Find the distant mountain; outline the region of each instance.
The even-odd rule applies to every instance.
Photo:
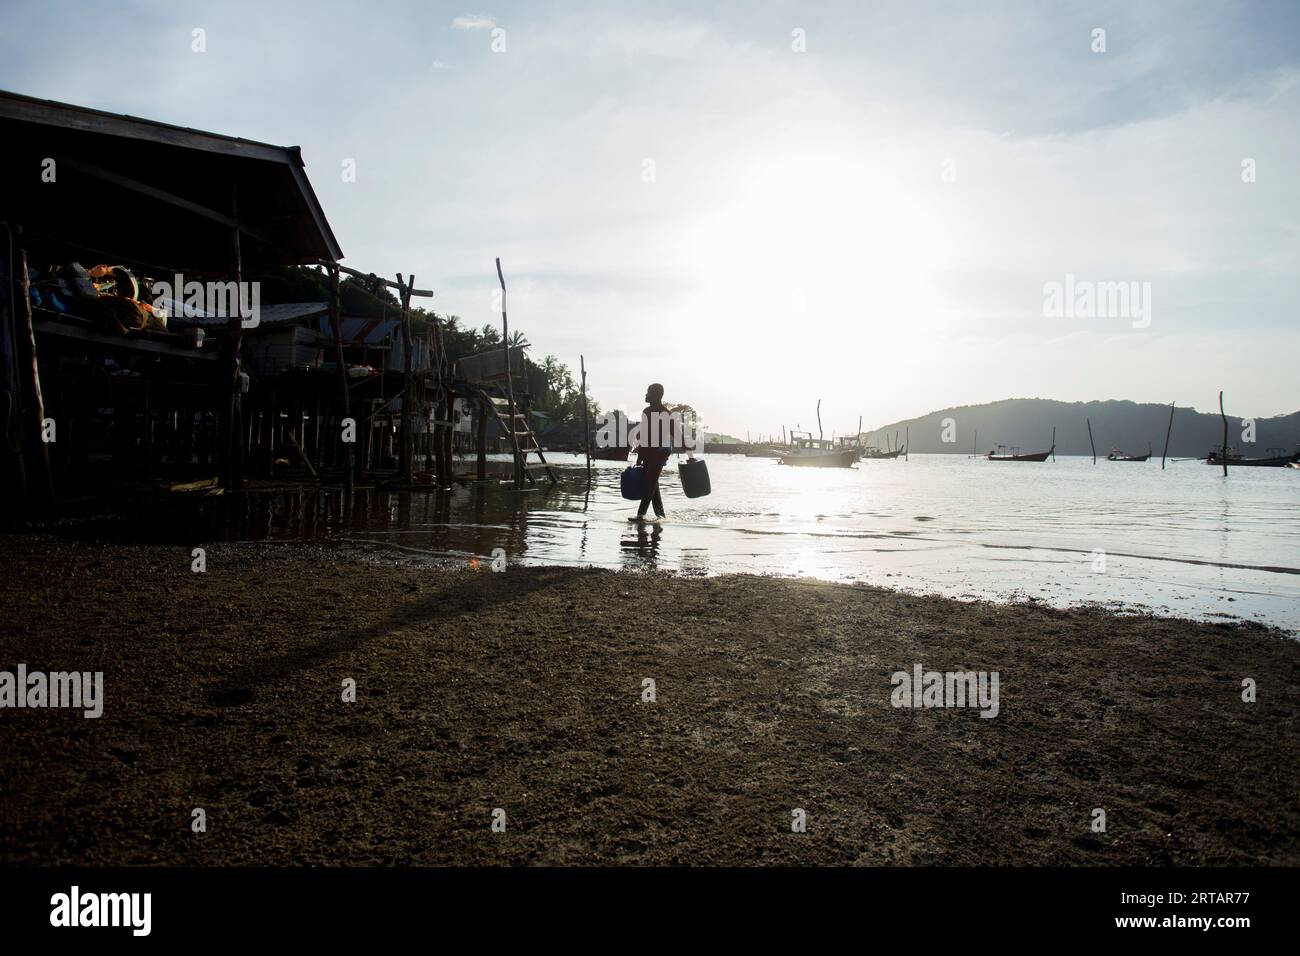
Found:
[[[1155,457],[1160,457],[1169,421],[1169,406],[1117,400],[1069,403],[1042,399],[1010,399],[986,404],[943,409],[923,416],[882,425],[869,433],[868,443],[884,446],[897,432],[899,445],[910,428],[911,452],[969,454],[977,432],[979,441],[974,451],[982,455],[999,444],[1019,447],[1026,453],[1050,448],[1054,426],[1058,455],[1090,455],[1087,422],[1090,418],[1098,457],[1117,447],[1129,453],[1145,453],[1149,446]],[[1218,413],[1203,413],[1181,406],[1175,411],[1169,457],[1203,456],[1222,442],[1222,423]],[[1263,455],[1267,447],[1278,446],[1292,452],[1300,442],[1300,411],[1286,415],[1256,419],[1254,445],[1243,443],[1243,419],[1229,415],[1229,443],[1247,456]],[[951,443],[943,441],[947,419],[952,419]]]
[[[705,442],[711,444],[715,443],[722,444],[745,444],[744,440],[729,435],[724,433],[716,433],[704,431],[703,438]]]

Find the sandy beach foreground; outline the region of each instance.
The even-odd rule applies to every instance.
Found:
[[[550,568],[447,571],[374,565],[317,545],[211,545],[204,574],[192,572],[190,549],[79,543],[43,536],[0,537],[0,670],[103,671],[103,717],[88,720],[79,709],[0,709],[0,864],[91,864],[1300,864],[1300,645],[1263,629],[919,597],[869,588],[745,576],[702,578]],[[999,673],[999,713],[985,719],[976,708],[912,709],[891,706],[891,673],[923,669]],[[1242,702],[1243,678],[1257,682],[1257,702]],[[805,814],[806,833],[792,832],[793,810]],[[207,832],[192,832],[195,809],[203,809]],[[1095,808],[1105,810],[1106,832],[1094,832]],[[346,680],[356,680],[356,702],[343,701]],[[496,809],[504,810],[505,832],[492,830]]]

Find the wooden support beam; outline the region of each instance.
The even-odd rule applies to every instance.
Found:
[[[224,406],[222,444],[224,487],[235,489],[242,488],[242,444],[239,440],[241,429],[240,363],[242,344],[242,324],[239,307],[231,310],[227,326],[227,365],[226,378],[227,394]],[[231,205],[233,215],[229,219],[232,253],[233,279],[237,285],[242,282],[242,253],[237,190],[232,184]]]
[[[481,481],[486,479],[486,443],[487,421],[489,412],[488,403],[479,397],[476,413],[476,434],[477,444],[476,467],[476,478]]]
[[[515,421],[516,407],[514,396],[510,353],[505,283],[499,257],[496,257],[496,268],[502,292],[502,317],[503,325],[502,342],[505,364],[507,395],[509,406],[511,428],[508,430],[514,457],[514,477],[516,489],[521,488],[526,477],[532,484],[532,477],[523,467],[523,462],[517,438],[515,437],[513,425]]]
[[[341,418],[351,418],[347,371],[342,344],[339,288],[339,267],[336,262],[329,266],[330,280],[330,291],[329,312],[341,398]],[[349,497],[354,488],[354,481],[352,465],[352,443],[343,443],[344,460],[343,465],[345,491]]]
[[[275,245],[275,240],[265,232],[239,221],[237,213],[233,216],[225,214],[171,193],[102,168],[94,164],[57,154],[53,157],[59,167],[66,167],[135,192],[167,203],[240,232],[267,244]]]
[[[53,497],[53,482],[47,444],[41,439],[45,414],[32,313],[27,261],[25,248],[19,247],[15,251],[13,266],[17,273],[17,292],[20,302],[15,316],[18,371],[22,393],[20,400],[26,413],[22,425],[24,451],[23,458],[23,472],[27,493],[36,501],[46,501]]]
[[[414,280],[413,274],[408,284],[399,272],[397,276],[402,311],[401,328],[404,358],[403,363],[403,391],[401,415],[399,422],[399,480],[407,485],[413,483],[411,426],[412,408],[416,400],[412,374],[412,359],[413,341],[411,333],[409,304]]]
[[[386,287],[401,291],[407,287],[401,282],[394,282],[375,275],[358,271],[337,263],[321,263],[327,268],[336,267],[342,272],[359,279],[378,282]],[[432,290],[423,290],[411,288],[408,295],[415,297],[433,297],[434,293]]]

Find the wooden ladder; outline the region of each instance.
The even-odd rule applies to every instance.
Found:
[[[490,395],[480,386],[476,386],[482,404],[491,410],[501,430],[510,437],[513,454],[529,484],[537,483],[531,472],[544,469],[552,485],[558,481],[557,477],[546,459],[526,414],[516,408],[511,419],[510,403],[508,399]],[[529,462],[527,456],[535,452],[540,462]]]

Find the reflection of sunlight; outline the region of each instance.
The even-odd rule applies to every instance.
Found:
[[[818,553],[810,549],[805,548],[797,551],[789,556],[787,569],[782,572],[800,576],[817,576],[824,566],[824,562]]]

